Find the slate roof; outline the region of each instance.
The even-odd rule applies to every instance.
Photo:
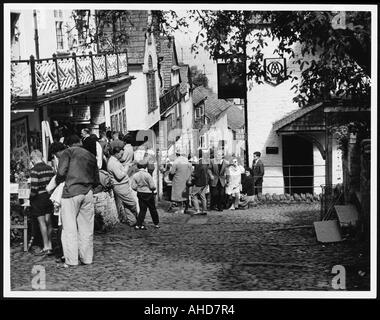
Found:
[[[160,65],[161,72],[163,79],[163,90],[168,90],[172,86],[171,79],[172,66],[178,66],[178,62],[176,50],[174,37],[161,36],[157,40],[157,51],[158,57],[162,58]]]
[[[227,109],[227,116],[228,126],[233,130],[241,129],[244,125],[245,124],[244,115],[244,111],[235,105],[232,105],[231,107]]]
[[[227,101],[223,99],[218,99],[216,94],[210,89],[206,88],[202,86],[199,86],[194,89],[193,94],[193,102],[195,105],[207,97],[205,101],[205,113],[208,118],[212,121],[216,121],[222,114],[227,113],[227,117],[228,125],[231,129],[235,130],[241,128],[244,124],[244,115],[242,111],[235,105],[231,102]]]
[[[129,16],[126,22],[129,30],[129,39],[127,47],[128,53],[128,63],[133,64],[144,64],[145,48],[145,33],[147,32],[148,24],[148,10],[129,10]]]
[[[193,91],[193,103],[195,106],[199,104],[199,103],[207,98],[207,93],[205,93],[202,89],[201,91],[201,87],[196,87]]]
[[[122,22],[124,24],[123,29],[125,28],[126,32],[128,35],[128,41],[120,45],[122,51],[127,49],[128,55],[128,64],[144,64],[145,48],[145,34],[148,28],[148,10],[128,10],[128,18]],[[111,37],[112,31],[108,30],[104,30],[106,35]],[[110,49],[105,46],[101,49],[106,50]]]
[[[320,107],[324,103],[320,102],[306,107],[301,109],[295,110],[284,116],[284,117],[277,121],[273,123],[273,130],[276,131],[289,124],[308,113]]]

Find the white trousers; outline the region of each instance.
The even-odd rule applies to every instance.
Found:
[[[83,263],[88,264],[93,262],[93,245],[94,223],[94,203],[92,189],[85,195],[78,195],[71,198],[61,198],[62,214],[62,233],[61,240],[66,264],[71,265],[79,265],[78,254]]]

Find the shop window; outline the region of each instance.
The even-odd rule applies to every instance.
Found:
[[[126,133],[127,129],[126,112],[125,107],[125,96],[121,95],[109,101],[110,105],[111,125],[111,130],[115,131],[119,131],[123,133]]]
[[[148,112],[151,112],[157,108],[156,86],[155,81],[155,71],[154,71],[152,58],[153,57],[149,56],[148,61],[148,72],[146,75],[147,80],[148,100]]]

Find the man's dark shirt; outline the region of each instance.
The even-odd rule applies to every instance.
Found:
[[[252,175],[255,182],[256,183],[261,183],[263,182],[264,170],[264,166],[262,161],[260,160],[262,159],[258,159],[255,161],[254,159],[252,166]]]
[[[62,198],[70,198],[82,194],[87,194],[90,189],[97,186],[99,183],[99,173],[96,158],[92,153],[81,147],[71,147],[65,150],[64,150],[60,158],[58,167],[56,180],[57,184],[65,181],[65,185],[62,194]]]
[[[90,152],[96,157],[97,154],[96,149],[96,139],[90,136],[89,136],[85,138],[84,138],[82,142],[83,148],[84,148]]]
[[[200,164],[196,164],[195,167],[193,174],[194,181],[193,179],[193,181],[195,186],[199,187],[203,187],[207,185],[208,184],[207,165]]]

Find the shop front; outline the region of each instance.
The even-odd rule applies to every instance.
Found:
[[[79,136],[82,129],[86,127],[99,136],[99,128],[105,125],[105,120],[104,103],[99,103],[97,104],[53,104],[48,106],[48,116],[52,135],[54,140],[58,142],[61,137],[66,137],[71,134],[75,134]]]

